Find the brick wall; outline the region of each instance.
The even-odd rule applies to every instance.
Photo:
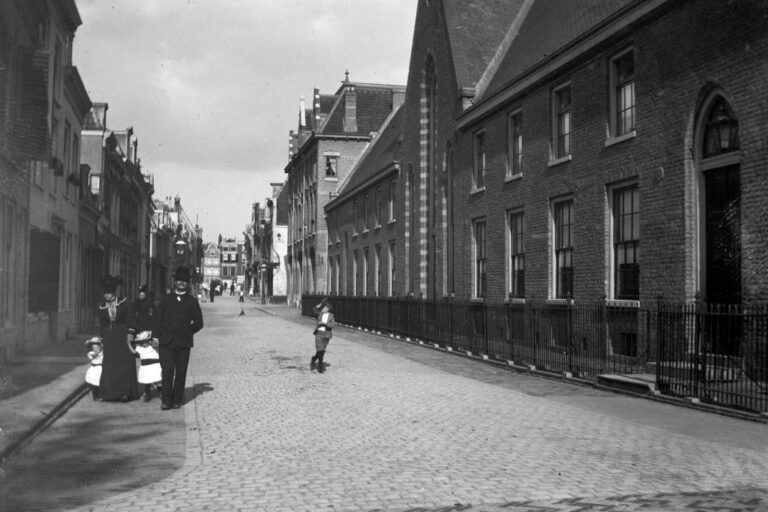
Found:
[[[767,182],[763,174],[768,156],[761,119],[768,109],[765,80],[768,51],[767,8],[756,1],[724,5],[714,0],[683,3],[576,60],[570,66],[498,110],[494,115],[458,133],[455,157],[456,297],[472,296],[472,221],[483,216],[487,222],[488,299],[501,301],[506,295],[507,250],[506,211],[523,207],[526,218],[526,297],[552,298],[551,200],[570,196],[574,203],[574,297],[578,300],[596,300],[610,294],[608,186],[628,180],[638,180],[641,200],[641,300],[651,300],[660,294],[669,299],[690,299],[700,286],[695,256],[698,233],[696,187],[702,179],[692,156],[697,109],[712,86],[721,88],[738,116],[741,145],[742,229],[744,294],[765,298],[768,283],[765,271],[766,259],[765,197]],[[606,146],[609,59],[627,46],[634,47],[636,84],[636,137]],[[550,89],[568,80],[572,88],[572,160],[549,167],[550,115]],[[506,114],[517,107],[523,111],[523,178],[505,181]],[[485,191],[471,194],[473,130],[486,129],[487,170]]]

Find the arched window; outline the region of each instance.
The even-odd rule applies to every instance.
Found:
[[[713,91],[703,104],[702,113],[698,126],[698,147],[699,191],[698,198],[699,220],[699,292],[706,301],[713,304],[735,304],[741,301],[742,286],[741,175],[738,128],[738,121],[733,109],[721,91]]]

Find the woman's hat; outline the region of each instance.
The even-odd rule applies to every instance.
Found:
[[[85,341],[85,345],[88,346],[96,344],[100,345],[103,343],[102,342],[101,338],[97,337],[93,337]]]
[[[140,331],[135,337],[135,341],[143,341],[150,340],[151,338],[151,331]]]
[[[174,280],[190,282],[190,275],[189,268],[185,266],[181,266],[176,269],[174,276]]]
[[[117,286],[122,284],[122,279],[117,276],[105,275],[101,280],[101,288],[103,293],[110,293],[114,294]]]

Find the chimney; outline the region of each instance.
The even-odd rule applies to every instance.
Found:
[[[344,131],[350,133],[355,133],[358,131],[357,126],[357,116],[356,112],[357,96],[355,85],[349,82],[349,71],[345,72],[346,77],[344,82],[345,86],[344,96],[345,104],[345,114],[343,124]]]
[[[300,98],[300,106],[299,121],[299,125],[300,129],[304,129],[305,127],[305,99],[303,95]]]
[[[174,211],[179,212],[181,211],[181,201],[180,196],[176,195],[174,199]]]
[[[99,129],[106,130],[107,122],[107,117],[108,103],[93,103],[92,108],[92,115],[93,119],[96,123],[98,125]]]
[[[320,125],[322,120],[321,116],[320,93],[318,88],[314,88],[314,102],[313,106],[314,120],[314,124],[313,129],[317,130]]]

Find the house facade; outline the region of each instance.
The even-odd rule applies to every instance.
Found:
[[[624,306],[650,304],[659,299],[730,304],[766,298],[764,259],[755,257],[768,241],[759,225],[768,181],[757,170],[765,165],[768,153],[760,141],[761,117],[767,105],[760,77],[762,63],[768,53],[768,36],[762,21],[768,13],[764,7],[750,2],[725,6],[715,1],[681,3],[592,1],[594,16],[576,16],[583,6],[563,6],[560,15],[580,21],[563,26],[552,17],[546,2],[534,2],[487,83],[478,92],[474,105],[459,115],[455,164],[456,215],[468,220],[456,230],[457,295],[478,299],[606,301]]]
[[[204,248],[202,265],[203,281],[204,287],[208,289],[212,286],[211,282],[217,282],[221,281],[221,251],[217,243],[207,243]]]
[[[350,82],[348,75],[334,95],[323,95],[315,88],[312,110],[305,110],[303,100],[300,110],[300,124],[298,132],[291,132],[291,149],[290,160],[284,171],[288,174],[283,189],[288,199],[288,234],[286,263],[288,303],[298,304],[302,293],[329,290],[327,267],[328,234],[324,214],[324,205],[338,193],[338,188],[384,121],[404,97],[404,88],[400,86]]]

